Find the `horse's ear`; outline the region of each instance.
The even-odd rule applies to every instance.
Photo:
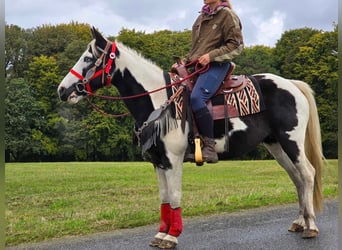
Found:
[[[97,32],[95,27],[93,25],[90,30],[91,30],[93,40],[94,39],[96,39],[95,31],[96,32]]]
[[[91,30],[93,39],[97,40],[96,41],[96,45],[100,47],[100,48],[104,48],[106,46],[107,42],[107,41],[98,30],[94,27],[92,27]]]

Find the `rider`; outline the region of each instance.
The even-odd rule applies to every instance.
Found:
[[[209,163],[217,163],[218,157],[215,148],[215,144],[213,128],[213,119],[206,105],[206,103],[215,93],[224,79],[230,67],[230,61],[241,53],[244,48],[241,23],[239,18],[233,10],[230,0],[204,0],[204,5],[200,14],[194,23],[192,29],[192,46],[190,52],[185,58],[184,62],[187,63],[197,59],[200,64],[205,66],[209,63],[210,67],[208,71],[199,75],[191,95],[191,107],[194,113],[199,132],[202,136],[204,146],[202,150],[203,160]]]

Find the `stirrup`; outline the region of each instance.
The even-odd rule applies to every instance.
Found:
[[[199,139],[198,137],[194,139],[195,145],[195,162],[197,166],[202,166],[204,162],[203,161],[202,151],[201,146],[201,142],[200,137]]]

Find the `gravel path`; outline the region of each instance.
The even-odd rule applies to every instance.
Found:
[[[291,233],[287,231],[288,226],[291,224],[298,212],[297,205],[290,205],[248,210],[237,213],[216,215],[204,218],[199,218],[187,219],[183,221],[184,227],[183,233],[179,238],[179,243],[177,247],[178,250],[202,249],[219,250],[224,249],[235,250],[260,249],[264,250],[269,249],[314,250],[319,249],[330,250],[334,250],[338,249],[338,204],[337,200],[326,201],[323,213],[317,216],[317,225],[320,230],[319,236],[315,239],[303,240],[300,233]],[[9,250],[79,250],[110,250],[157,249],[149,247],[148,244],[156,232],[158,226],[154,225],[125,230],[116,231],[75,238],[67,238],[36,244],[7,248]]]

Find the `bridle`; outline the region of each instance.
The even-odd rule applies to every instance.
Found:
[[[94,66],[87,70],[84,76],[78,72],[73,69],[70,70],[70,73],[77,77],[80,81],[74,84],[74,88],[79,95],[85,95],[94,97],[98,97],[102,99],[113,100],[121,100],[138,98],[144,96],[157,92],[170,87],[182,84],[185,81],[192,78],[197,74],[202,73],[208,70],[209,67],[197,68],[198,62],[197,60],[192,62],[184,66],[192,65],[196,65],[195,72],[191,73],[186,77],[161,88],[139,94],[133,96],[119,97],[103,96],[95,94],[90,85],[90,81],[102,75],[102,86],[110,86],[113,75],[111,73],[112,66],[116,58],[117,46],[115,42],[107,41],[105,49],[101,49],[100,47],[96,47],[96,49],[102,52],[95,62]],[[120,117],[129,115],[129,113],[122,114],[118,115],[112,114],[108,114],[93,103],[87,98],[90,105],[98,112],[104,115],[115,117]],[[111,49],[107,63],[106,62],[106,58],[108,54],[110,47]],[[101,68],[96,71],[99,66]],[[178,95],[181,93],[177,93]]]
[[[102,75],[102,86],[109,86],[111,82],[112,78],[111,69],[116,57],[116,53],[117,47],[115,42],[110,42],[108,41],[104,50],[98,47],[96,48],[103,53],[97,59],[93,67],[88,70],[84,76],[78,72],[73,69],[70,70],[70,73],[77,77],[81,81],[75,84],[75,88],[78,93],[84,95],[89,93],[93,93],[90,85],[90,81]],[[106,64],[106,57],[109,51],[111,46],[111,51],[109,54],[109,58]],[[102,66],[99,70],[95,70],[102,64]]]
[[[90,85],[90,81],[102,75],[102,81],[101,79],[102,86],[110,86],[113,75],[111,73],[112,65],[116,58],[117,47],[115,42],[111,42],[107,41],[105,48],[104,50],[99,47],[95,48],[103,53],[96,59],[94,66],[89,69],[84,76],[78,72],[73,69],[74,68],[70,69],[70,73],[77,77],[81,81],[74,84],[74,87],[77,93],[81,95],[85,95],[90,96],[94,94]],[[98,112],[105,115],[117,118],[129,115],[131,113],[118,114],[120,115],[113,114],[109,114],[104,111],[92,102],[87,98],[88,103]],[[106,64],[106,57],[109,51],[110,46],[112,51],[109,54],[109,58]],[[102,66],[99,70],[95,70],[102,64]]]

